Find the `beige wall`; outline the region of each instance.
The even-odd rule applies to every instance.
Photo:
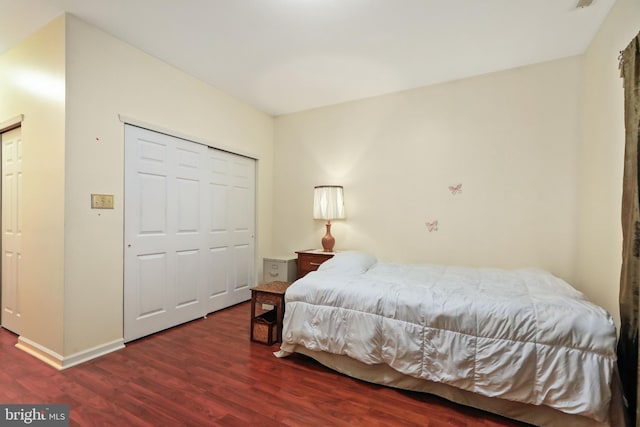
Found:
[[[367,250],[389,260],[484,265],[507,267],[533,265],[545,268],[566,279],[619,319],[618,298],[622,240],[620,217],[624,145],[623,89],[617,66],[617,55],[640,30],[640,3],[634,0],[618,0],[583,56],[276,118],[275,150],[274,249],[281,253],[318,246],[323,232],[322,222],[311,219],[312,186],[325,183],[344,185],[348,219],[334,222],[333,233],[338,242],[337,248]],[[463,194],[452,196],[446,187],[462,182]],[[429,233],[423,222],[439,220],[439,231]]]
[[[122,114],[216,146],[258,158],[258,258],[262,258],[269,248],[271,215],[273,121],[271,117],[128,45],[72,16],[67,17],[67,143],[66,158],[65,245],[67,249],[65,259],[65,354],[72,354],[122,337],[123,271],[123,186],[124,168],[123,124],[117,117]],[[111,211],[90,210],[90,193],[115,194],[115,209]]]
[[[617,0],[605,22],[584,55],[584,95],[583,138],[580,148],[579,237],[577,245],[578,251],[578,282],[583,290],[607,309],[619,320],[619,309],[618,304],[622,241],[621,224],[621,203],[624,148],[624,111],[622,82],[618,68],[618,56],[640,29],[640,3],[636,0]]]
[[[570,281],[575,280],[576,203],[582,62],[580,57],[566,59],[280,117],[276,119],[274,192],[274,249],[281,253],[320,246],[324,222],[312,220],[313,186],[321,184],[344,184],[347,220],[335,222],[332,230],[337,242],[336,249],[368,250],[382,260],[506,267],[535,266],[545,268]],[[438,231],[429,232],[424,223],[438,220]],[[462,194],[452,195],[448,187],[460,183]]]
[[[63,354],[64,288],[64,214],[65,194],[64,190],[65,138],[65,18],[60,17],[46,26],[12,49],[0,56],[0,123],[23,113],[24,119],[22,125],[23,149],[23,200],[22,209],[23,227],[22,286],[19,291],[22,316],[21,325],[21,336],[59,354]]]

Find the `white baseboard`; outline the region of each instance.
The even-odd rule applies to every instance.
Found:
[[[26,338],[20,336],[18,339],[18,343],[14,346],[20,349],[55,368],[61,370],[63,357],[57,353]]]
[[[21,336],[20,335],[16,347],[20,349],[59,370],[63,370],[77,365],[93,359],[124,348],[124,340],[120,339],[91,348],[65,357],[39,344]]]

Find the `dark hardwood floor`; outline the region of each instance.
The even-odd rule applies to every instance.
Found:
[[[279,345],[270,347],[249,341],[249,303],[244,303],[192,322],[128,344],[124,349],[61,372],[15,348],[16,335],[0,328],[0,403],[50,404],[65,403],[70,405],[71,425],[90,426],[357,426],[426,426],[433,427],[456,426],[520,426],[524,425],[490,414],[456,405],[430,395],[403,391],[371,384],[340,375],[303,356],[295,355],[285,359],[278,359],[272,355]]]

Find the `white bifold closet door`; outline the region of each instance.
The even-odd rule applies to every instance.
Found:
[[[124,340],[129,341],[201,317],[208,313],[250,299],[250,286],[255,282],[255,160],[168,135],[125,124],[125,191]]]

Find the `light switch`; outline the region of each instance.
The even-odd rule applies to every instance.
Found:
[[[114,195],[110,194],[91,194],[91,209],[114,209]]]

